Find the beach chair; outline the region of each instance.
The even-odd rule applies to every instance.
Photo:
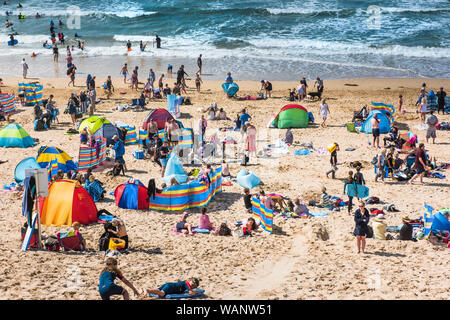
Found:
[[[56,235],[59,243],[62,248],[64,248],[64,251],[72,251],[70,250],[76,251],[80,251],[82,250],[82,246],[81,237],[78,232],[74,234],[70,232],[58,232]]]
[[[347,131],[352,132],[357,132],[356,128],[355,127],[355,123],[346,123],[346,125]]]

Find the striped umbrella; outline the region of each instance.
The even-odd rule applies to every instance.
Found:
[[[70,170],[76,170],[77,167],[70,156],[61,149],[57,147],[45,147],[40,153],[37,158],[37,161],[41,168],[48,168],[52,160],[56,159],[58,167],[58,170],[61,170],[66,173]]]

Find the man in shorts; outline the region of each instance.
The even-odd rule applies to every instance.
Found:
[[[430,137],[432,138],[433,144],[435,143],[436,133],[436,126],[439,121],[436,115],[434,115],[434,111],[432,110],[431,109],[430,114],[426,119],[427,129],[426,138],[427,144],[428,142]]]
[[[198,288],[199,284],[199,280],[196,278],[192,278],[186,281],[182,281],[171,283],[167,283],[163,285],[157,289],[142,289],[141,294],[146,294],[144,293],[156,295],[160,297],[164,297],[169,294],[179,294],[188,293],[192,295],[196,293],[193,289]]]
[[[373,147],[378,148],[380,148],[379,141],[380,132],[379,125],[380,121],[377,114],[374,114],[373,118],[371,120],[372,129],[373,139]]]

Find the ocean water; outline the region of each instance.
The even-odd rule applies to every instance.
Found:
[[[59,66],[43,68],[42,64],[52,63],[52,50],[43,48],[42,43],[49,39],[49,20],[62,21],[65,25],[55,31],[65,33],[66,44],[77,46],[73,34],[78,33],[85,42],[85,51],[74,49],[75,63],[83,72],[104,76],[117,73],[123,62],[154,68],[158,71],[164,71],[169,63],[174,63],[174,71],[182,62],[191,73],[196,71],[195,61],[199,54],[203,54],[205,78],[220,79],[229,71],[238,79],[259,80],[266,77],[275,80],[297,80],[303,76],[313,79],[317,76],[329,79],[357,77],[421,77],[446,78],[450,76],[450,0],[386,0],[382,1],[290,0],[285,1],[251,0],[208,1],[200,0],[139,1],[135,0],[76,0],[68,2],[60,0],[29,0],[21,2],[24,8],[16,9],[17,1],[10,0],[11,4],[0,7],[0,20],[12,22],[19,45],[12,47],[6,46],[12,29],[0,26],[0,72],[3,76],[20,75],[20,60],[34,52],[39,56],[30,63],[30,73],[42,77],[65,75],[64,57],[66,52],[61,46]],[[162,49],[155,49],[152,43],[157,33],[162,39]],[[133,41],[133,50],[127,53],[125,44],[127,40]],[[140,53],[139,44],[141,40],[148,43],[145,51]],[[20,12],[27,17],[23,21],[16,18]],[[41,14],[40,20],[34,17],[37,11]],[[14,11],[12,15],[6,16],[6,10]]]

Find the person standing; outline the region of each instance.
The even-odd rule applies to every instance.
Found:
[[[421,101],[420,116],[422,123],[425,123],[426,114],[428,110],[427,101],[426,97],[424,96]]]
[[[254,153],[255,157],[257,157],[256,137],[256,133],[257,133],[255,126],[247,122],[245,126],[246,126],[247,142],[247,152],[248,150],[249,154]]]
[[[365,253],[366,239],[366,235],[367,237],[369,231],[368,229],[368,225],[370,218],[369,211],[365,207],[365,203],[361,200],[359,203],[359,209],[356,210],[354,216],[355,225],[354,234],[356,238],[357,248],[358,249],[357,253],[359,254],[360,252]]]
[[[158,86],[161,93],[163,92],[164,83],[163,85],[164,74],[161,74],[160,78],[159,79]]]
[[[435,143],[436,133],[436,125],[437,125],[439,121],[435,114],[434,116],[434,112],[432,109],[430,112],[430,115],[426,118],[425,123],[426,123],[428,127],[427,126],[426,140],[428,144],[428,142],[430,137],[432,138],[433,144]]]
[[[126,44],[127,50],[127,51],[131,51],[132,49],[131,50],[132,45],[130,40],[128,40]]]
[[[23,78],[26,79],[28,70],[29,68],[25,60],[25,58],[23,58],[22,62],[23,74]]]
[[[357,190],[357,185],[355,180],[353,176],[353,171],[350,171],[349,170],[347,179],[345,181],[343,193],[346,194],[346,191],[347,185],[351,185],[355,188],[358,200],[359,200],[359,198]],[[349,198],[347,206],[348,208],[348,214],[351,214],[351,211],[353,207],[353,196],[348,195],[348,191],[347,193],[348,197],[348,200]]]
[[[325,124],[327,117],[328,113],[330,113],[330,111],[327,102],[326,104],[326,99],[324,99],[323,98],[322,103],[320,106],[320,113],[322,117],[323,121],[321,124],[321,127],[326,127],[326,124]]]
[[[125,149],[122,139],[121,141],[117,135],[114,135],[113,137],[114,145],[112,148],[115,152],[115,158],[114,162],[118,162],[123,165],[124,169],[127,170],[124,158],[123,157],[124,153],[125,155]]]
[[[232,79],[231,74],[229,71],[227,74],[226,83],[230,84],[233,83],[233,77]]]
[[[202,80],[199,73],[197,73],[196,76],[195,82],[197,90],[197,92],[200,92],[200,88],[201,86]]]
[[[399,106],[399,112],[402,112],[403,100],[403,99],[402,95],[399,95],[399,104],[398,102]]]
[[[184,75],[188,76],[188,75],[184,70],[184,65],[181,65],[178,71],[177,72],[177,85],[181,85],[184,81]]]
[[[74,87],[75,87],[75,82],[74,84],[75,79],[76,67],[73,63],[69,69],[68,69],[67,73],[70,79],[70,83],[69,81],[68,85],[69,87],[71,82]]]
[[[121,70],[121,74],[124,78],[124,83],[126,83],[126,78],[128,74],[127,63],[125,63]]]
[[[152,70],[154,69],[150,69],[149,72],[149,76],[148,80],[149,79],[152,90],[154,89],[154,81],[156,80],[156,76],[154,71]]]
[[[113,87],[111,76],[108,76],[106,83],[107,97],[108,100],[112,94],[112,91],[114,91],[114,85]]]
[[[58,48],[56,42],[53,46],[53,52],[54,62],[58,62],[58,60],[59,55]]]
[[[317,77],[314,85],[317,89],[318,92],[322,93],[324,89],[323,79],[322,81],[320,78],[321,77]]]
[[[205,142],[205,134],[207,126],[207,121],[204,117],[202,114],[201,119],[199,119],[198,125],[199,137],[199,141],[201,144],[203,146]]]
[[[423,143],[420,143],[419,146],[418,150],[416,152],[415,163],[414,165],[416,169],[416,173],[408,182],[408,184],[412,184],[413,181],[418,177],[419,177],[420,183],[423,184],[423,173],[425,172],[426,164],[426,160],[425,147]]]
[[[197,64],[199,68],[200,69],[196,72],[201,75],[202,69],[202,54],[200,54],[197,60]]]
[[[384,183],[385,173],[385,169],[384,171],[386,156],[386,149],[383,149],[377,156],[377,162],[376,166],[377,170],[377,173],[375,177],[375,182],[377,182],[379,177],[381,177],[381,178]]]
[[[441,110],[443,115],[444,115],[445,103],[446,92],[442,89],[444,88],[442,86],[439,91],[436,94],[436,95],[438,98],[437,109],[438,113],[438,115]]]
[[[338,169],[337,166],[337,151],[340,151],[339,146],[337,143],[333,143],[335,144],[335,149],[331,153],[330,158],[331,170],[327,171],[326,174],[326,175],[328,179],[330,172],[332,175],[332,179],[335,179],[335,174]]]
[[[157,35],[156,34],[155,40],[156,44],[156,48],[160,49],[161,47],[161,38]]]
[[[377,114],[374,114],[371,120],[372,131],[373,139],[373,147],[376,148],[380,148],[379,141],[380,132],[379,125],[380,121]]]

